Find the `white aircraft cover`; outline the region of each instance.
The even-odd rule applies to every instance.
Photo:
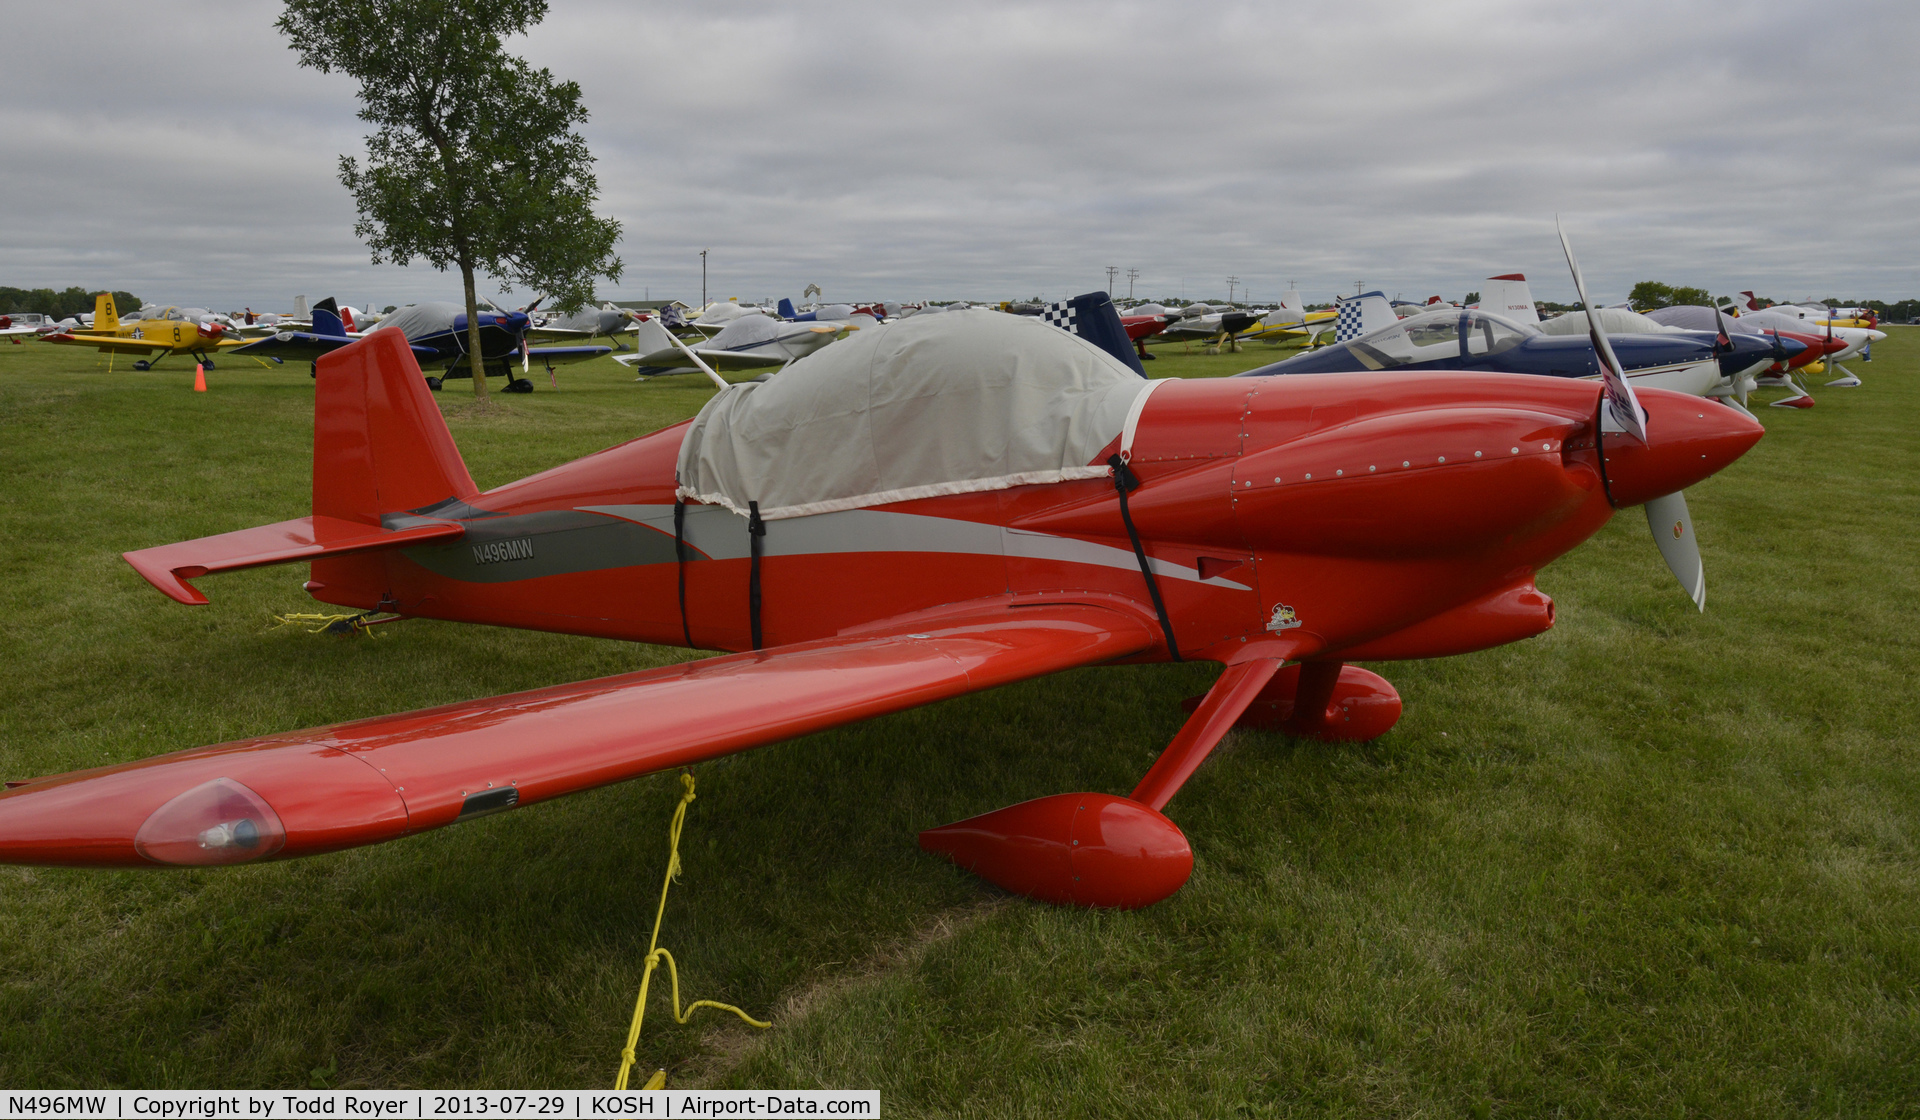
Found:
[[[1108,475],[1106,465],[1088,465],[1137,415],[1134,404],[1155,386],[1100,349],[1036,318],[975,309],[909,318],[865,329],[795,363],[769,381],[735,384],[709,401],[688,429],[678,459],[679,496],[747,514],[749,501],[758,501],[763,520],[797,517],[929,497]]]
[[[442,301],[430,301],[401,307],[381,320],[375,330],[399,329],[408,340],[415,340],[430,334],[452,329],[456,318],[465,314],[464,305]]]
[[[1593,309],[1602,329],[1609,334],[1657,334],[1679,332],[1681,328],[1664,325],[1639,313],[1621,308],[1606,307]],[[1549,335],[1588,335],[1589,327],[1585,312],[1575,311],[1538,323],[1538,329]]]

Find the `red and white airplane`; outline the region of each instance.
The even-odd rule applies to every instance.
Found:
[[[1669,391],[1631,389],[1612,361],[1607,382],[1464,372],[1146,381],[1086,341],[1030,318],[976,310],[913,318],[861,332],[772,378],[720,392],[697,418],[485,493],[475,487],[400,331],[377,331],[318,360],[312,512],[285,522],[127,553],[130,564],[177,603],[205,604],[198,578],[267,564],[309,563],[315,599],[362,610],[731,651],[685,664],[196,749],[12,784],[0,798],[0,862],[95,867],[207,866],[296,857],[384,841],[1009,682],[1093,664],[1207,660],[1224,672],[1131,794],[1052,795],[923,833],[921,843],[1007,888],[1051,903],[1145,906],[1179,889],[1193,866],[1185,835],[1161,810],[1236,723],[1337,740],[1370,740],[1395,724],[1402,702],[1387,680],[1347,662],[1443,657],[1525,639],[1553,626],[1554,607],[1533,576],[1627,507],[1647,503],[1655,537],[1698,600],[1704,585],[1681,490],[1732,463],[1763,434],[1752,417]]]

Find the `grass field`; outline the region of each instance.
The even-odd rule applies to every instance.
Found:
[[[888,1116],[1920,1115],[1920,638],[1920,334],[1895,326],[1856,390],[1818,389],[1814,411],[1758,410],[1770,433],[1748,457],[1689,494],[1708,565],[1709,613],[1698,615],[1667,574],[1635,510],[1540,575],[1559,607],[1557,629],[1530,642],[1449,660],[1378,665],[1406,698],[1402,723],[1375,744],[1334,746],[1238,731],[1168,808],[1197,851],[1193,880],[1169,901],[1137,913],[1081,912],[1009,898],[915,848],[916,830],[1046,793],[1129,790],[1216,670],[1194,665],[1078,670],[702,765],[663,941],[679,960],[687,997],[734,1001],[776,1024],[762,1035],[710,1011],[676,1027],[656,996],[640,1046],[642,1067],[667,1066],[676,1085],[881,1088]],[[109,873],[0,868],[0,1083],[11,1087],[594,1086],[610,1084],[639,976],[679,784],[670,773],[382,846],[297,862],[221,871]],[[207,579],[212,606],[191,610],[162,599],[119,559],[120,552],[307,512],[312,382],[299,372],[226,362],[195,395],[190,365],[145,374],[40,344],[0,350],[0,771],[20,777],[665,663],[684,651],[414,620],[350,641],[271,627],[273,613],[310,608],[296,567]],[[455,381],[441,403],[480,486],[498,484],[690,415],[709,394],[690,379],[637,385],[604,360],[480,412]],[[1241,356],[1165,355],[1152,372],[1196,376],[1248,368],[1280,355],[1258,344]]]

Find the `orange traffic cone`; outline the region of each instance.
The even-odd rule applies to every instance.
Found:
[[[207,391],[207,387],[204,372],[204,365],[197,362],[194,391],[199,392],[203,392]]]

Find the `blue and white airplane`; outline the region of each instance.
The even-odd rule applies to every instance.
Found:
[[[1240,374],[1246,376],[1398,369],[1469,370],[1569,377],[1599,377],[1602,372],[1591,341],[1584,335],[1548,335],[1537,327],[1478,309],[1449,309],[1416,315],[1351,339]],[[1774,340],[1738,333],[1722,338],[1706,332],[1678,331],[1672,333],[1609,335],[1616,354],[1634,384],[1730,398],[1743,375],[1776,361]],[[1801,344],[1787,341],[1781,344],[1798,354]]]
[[[469,376],[467,315],[461,306],[446,302],[429,302],[400,308],[384,318],[374,330],[400,330],[423,368],[438,365],[443,372],[424,378],[431,389],[439,392],[444,378]],[[551,370],[558,365],[588,360],[613,352],[611,346],[527,347],[528,313],[517,312],[481,312],[478,316],[481,352],[486,373],[507,377],[506,392],[530,393],[534,385],[523,375],[535,360]],[[275,360],[313,360],[364,337],[347,330],[331,297],[313,306],[311,331],[282,331],[235,349],[230,352]],[[521,376],[516,377],[512,365],[517,358]]]

